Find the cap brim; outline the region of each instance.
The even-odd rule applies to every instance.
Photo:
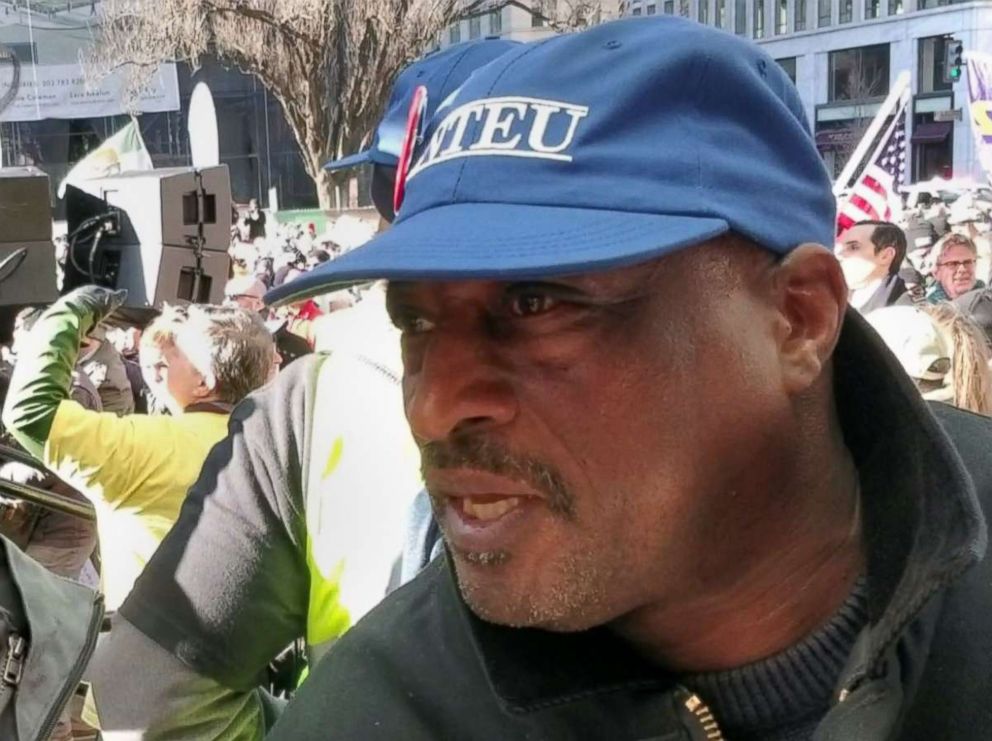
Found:
[[[331,171],[347,169],[353,168],[368,163],[372,161],[372,149],[368,149],[339,159],[327,162],[323,167],[323,169]]]
[[[490,203],[484,204],[451,204],[423,211],[403,220],[369,242],[266,294],[267,304],[282,304],[303,300],[323,292],[372,280],[513,280],[602,271],[643,262],[707,240],[729,231],[729,225],[723,219],[572,208]]]
[[[371,148],[361,152],[336,160],[326,163],[323,168],[330,171],[349,169],[367,164],[396,167],[398,158],[390,154]]]

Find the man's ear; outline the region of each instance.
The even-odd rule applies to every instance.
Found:
[[[216,389],[216,378],[211,374],[201,374],[199,383],[194,390],[194,394],[198,400],[206,399],[212,396]]]
[[[847,305],[848,290],[839,264],[831,251],[819,244],[802,244],[784,257],[775,267],[774,284],[778,311],[782,320],[778,340],[784,382],[789,393],[800,393],[810,387],[821,374],[837,343]]]
[[[889,251],[891,256],[888,263],[889,269],[894,263],[897,255],[897,251],[895,246],[889,245],[884,248],[884,251]]]

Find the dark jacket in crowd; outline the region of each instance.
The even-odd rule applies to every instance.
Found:
[[[76,583],[51,574],[5,539],[0,536],[0,661],[3,667],[3,690],[0,694],[0,737],[5,741],[35,741],[49,738],[63,708],[71,699],[79,684],[84,670],[94,650],[104,611],[102,599],[98,594]]]
[[[982,287],[973,290],[957,298],[953,302],[961,311],[972,318],[983,330],[992,343],[992,288]]]
[[[835,392],[842,429],[860,473],[868,621],[855,642],[814,734],[816,741],[966,741],[990,738],[992,723],[992,561],[987,556],[986,512],[992,505],[992,420],[942,405],[927,406],[891,354],[857,314],[850,311],[834,358]],[[446,559],[438,559],[417,579],[394,593],[342,638],[314,670],[268,738],[278,741],[332,738],[343,739],[501,741],[508,739],[709,739],[708,721],[691,712],[679,681],[604,628],[569,634],[502,627],[479,620],[463,602]]]
[[[908,292],[907,285],[899,273],[889,276],[887,280],[883,282],[865,304],[860,307],[859,311],[863,314],[867,314],[872,311],[894,305]]]

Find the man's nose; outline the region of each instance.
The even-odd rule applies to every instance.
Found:
[[[406,412],[414,437],[423,442],[442,440],[453,434],[501,426],[512,421],[518,413],[517,399],[507,370],[501,367],[496,354],[483,334],[468,330],[432,332],[420,350],[414,368],[408,364],[404,381]]]

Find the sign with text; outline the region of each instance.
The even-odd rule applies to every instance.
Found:
[[[949,110],[934,111],[933,117],[935,122],[950,122],[960,120],[963,118],[961,109],[953,109]]]
[[[64,65],[25,65],[21,66],[19,86],[16,96],[7,108],[0,113],[0,121],[9,122],[36,121],[46,119],[73,119],[111,116],[126,113],[122,105],[122,79],[113,73],[94,85],[87,82],[79,64]],[[164,64],[159,68],[147,90],[141,96],[136,109],[140,112],[159,112],[179,110],[180,106],[177,74],[175,64]]]

